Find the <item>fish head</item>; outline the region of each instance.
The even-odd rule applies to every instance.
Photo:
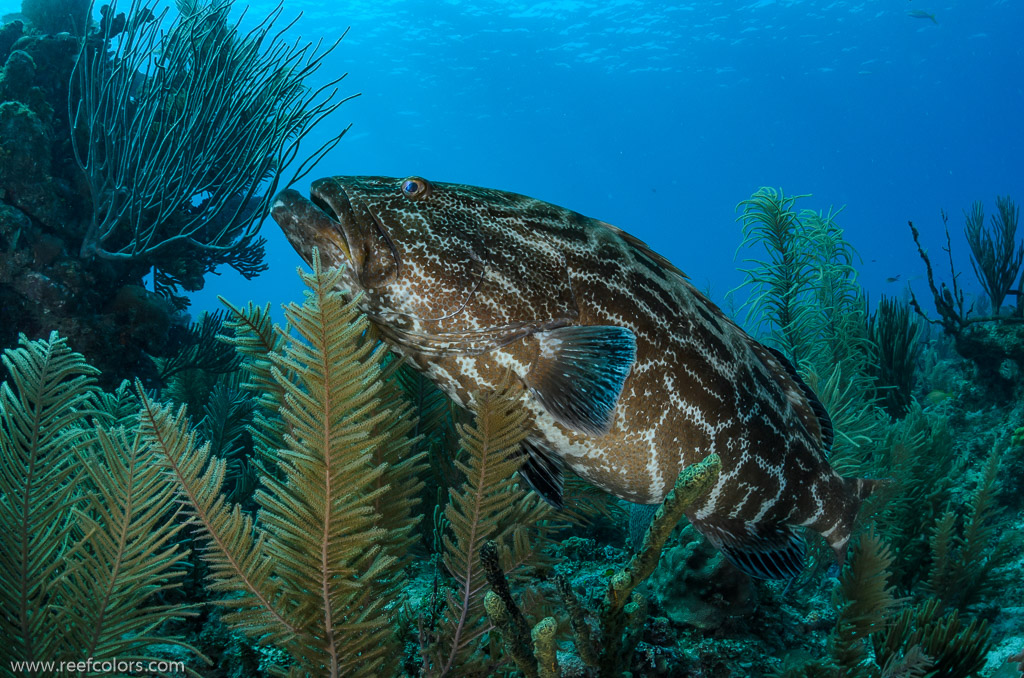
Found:
[[[347,264],[344,284],[361,295],[360,307],[397,343],[431,354],[477,353],[505,345],[532,332],[573,323],[579,315],[564,252],[552,234],[569,232],[584,240],[586,217],[552,204],[510,192],[453,183],[432,182],[421,177],[335,176],[314,181],[308,198],[289,188],[276,196],[271,213],[299,254],[309,263],[315,246],[325,266]]]
[[[433,330],[446,333],[491,328],[505,328],[531,322],[528,311],[537,305],[507,302],[502,297],[526,290],[526,281],[518,291],[507,285],[492,284],[498,269],[519,266],[523,271],[509,271],[505,279],[523,279],[532,269],[545,269],[536,257],[526,256],[522,238],[517,252],[508,228],[524,228],[524,197],[512,193],[456,184],[432,182],[420,177],[334,176],[314,181],[308,199],[291,189],[280,192],[273,203],[272,215],[300,255],[309,262],[316,246],[325,265],[348,264],[348,282],[354,291],[363,291],[364,308],[384,324],[402,326],[429,321]],[[489,268],[492,280],[484,281]],[[549,271],[558,264],[552,260]],[[536,284],[529,289],[540,291]]]

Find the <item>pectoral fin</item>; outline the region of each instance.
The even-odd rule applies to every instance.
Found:
[[[539,354],[525,380],[530,391],[557,421],[568,428],[593,435],[601,435],[609,431],[614,408],[636,357],[636,340],[632,330],[615,326],[570,326],[534,334],[539,342]]]

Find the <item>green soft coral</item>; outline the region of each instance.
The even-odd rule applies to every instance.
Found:
[[[780,190],[763,187],[738,205],[743,232],[744,282],[739,289],[748,293],[746,322],[752,334],[766,344],[773,345],[784,352],[830,414],[836,437],[829,463],[842,475],[864,475],[860,447],[870,440],[879,417],[873,401],[874,383],[870,375],[871,346],[866,334],[866,302],[853,263],[859,257],[835,220],[839,211],[797,210],[797,202],[807,195],[787,196]]]
[[[392,628],[401,609],[410,539],[419,516],[413,512],[423,470],[422,455],[409,454],[412,414],[384,375],[384,348],[367,333],[368,321],[358,312],[357,299],[348,299],[337,289],[342,271],[322,269],[315,255],[312,273],[301,276],[309,288],[304,305],[290,304],[285,310],[293,333],[283,343],[272,340],[253,377],[274,379],[280,405],[281,447],[264,451],[275,458],[277,474],[264,473],[254,499],[260,506],[257,521],[225,501],[221,492],[228,462],[211,454],[208,445],[200,445],[181,413],[175,414],[144,397],[143,432],[158,450],[161,463],[175,480],[177,495],[200,530],[213,588],[232,595],[220,602],[230,609],[223,619],[247,634],[283,648],[301,672],[312,675],[376,676],[397,674],[401,650]]]
[[[76,657],[117,658],[124,661],[153,659],[153,644],[178,644],[196,652],[173,635],[156,633],[163,622],[179,620],[192,613],[184,605],[165,602],[164,594],[178,587],[184,572],[179,563],[187,553],[174,541],[182,525],[173,519],[173,502],[159,467],[150,462],[154,451],[138,434],[118,426],[110,413],[124,391],[101,397],[94,383],[98,371],[68,347],[65,340],[52,333],[47,340],[29,341],[22,335],[19,348],[5,351],[2,360],[11,378],[0,386],[0,608],[5,612],[0,618],[0,664],[6,667],[13,661],[50,661]]]

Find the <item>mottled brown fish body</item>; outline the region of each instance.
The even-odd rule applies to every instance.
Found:
[[[665,259],[619,229],[563,208],[516,194],[460,185],[374,177],[334,177],[314,182],[311,202],[291,190],[279,195],[273,214],[297,249],[308,261],[313,244],[325,242],[329,263],[348,262],[351,286],[364,292],[362,306],[395,350],[405,355],[458,403],[465,405],[471,392],[499,385],[510,369],[527,387],[526,405],[534,413],[531,450],[556,456],[580,476],[631,502],[660,503],[684,467],[716,452],[723,462],[719,481],[690,516],[695,526],[749,572],[771,576],[794,571],[798,537],[793,527],[801,524],[825,536],[841,559],[861,499],[871,489],[865,482],[838,477],[825,460],[830,426],[786,364],[732,322]],[[629,361],[612,394],[601,385],[615,382],[615,375],[602,375],[606,341],[608,370]]]

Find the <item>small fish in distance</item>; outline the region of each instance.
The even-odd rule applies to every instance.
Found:
[[[930,19],[933,23],[938,24],[937,20],[934,14],[921,10],[911,10],[907,12],[908,16],[912,18],[923,19]]]

